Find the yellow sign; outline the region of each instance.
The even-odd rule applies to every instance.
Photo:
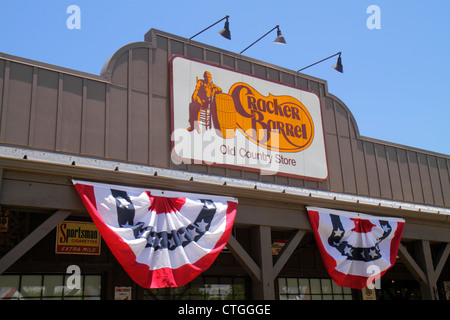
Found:
[[[56,254],[71,254],[94,255],[100,255],[101,239],[100,233],[96,227],[95,224],[87,222],[69,221],[64,221],[58,225],[56,239]]]
[[[246,137],[258,145],[266,148],[272,150],[292,153],[301,151],[309,147],[314,138],[314,125],[311,116],[308,111],[302,103],[294,97],[285,95],[281,96],[275,96],[270,93],[267,97],[262,95],[255,89],[245,83],[235,83],[230,89],[230,95],[234,104],[236,116],[236,125]]]

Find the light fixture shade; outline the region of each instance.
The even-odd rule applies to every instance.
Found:
[[[285,38],[284,37],[279,29],[277,31],[277,36],[275,40],[272,42],[276,43],[281,44],[286,44]]]
[[[229,24],[228,19],[227,19],[224,26],[224,29],[220,30],[222,31],[217,32],[222,36],[230,40],[231,40],[231,34],[229,28]]]
[[[339,55],[337,62],[337,64],[332,67],[337,71],[341,73],[343,73],[343,66],[341,60],[341,56]]]

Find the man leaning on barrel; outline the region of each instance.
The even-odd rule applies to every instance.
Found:
[[[222,89],[214,84],[211,80],[212,80],[211,73],[206,70],[203,75],[203,79],[197,79],[196,87],[192,96],[192,100],[189,106],[189,120],[190,126],[187,130],[192,132],[195,128],[199,133],[200,131],[198,122],[200,110],[210,108],[210,112],[215,112],[215,108],[213,108],[214,102],[214,98],[215,94],[222,92]]]

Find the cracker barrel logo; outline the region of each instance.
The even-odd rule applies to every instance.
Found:
[[[212,124],[220,136],[226,139],[233,138],[237,129],[241,131],[246,138],[260,146],[270,150],[284,152],[298,152],[304,150],[310,146],[314,138],[314,126],[312,118],[305,106],[298,100],[291,96],[285,95],[272,95],[264,96],[251,86],[242,82],[234,83],[230,88],[228,93],[223,93],[221,88],[213,83],[210,72],[205,71],[202,79],[197,79],[189,108],[189,118],[190,126],[187,131],[196,130],[200,132],[199,124],[203,125],[207,129],[211,129]]]
[[[282,175],[304,179],[323,181],[328,179],[328,172],[320,97],[317,93],[206,62],[182,56],[174,55],[169,61],[170,72],[171,144],[170,156],[173,165],[190,164],[213,166],[258,172],[262,175]]]

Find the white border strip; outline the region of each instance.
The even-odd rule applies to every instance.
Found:
[[[0,146],[0,158],[21,159],[25,161],[30,161],[95,169],[109,171],[118,171],[127,173],[151,176],[157,176],[179,180],[194,181],[211,184],[261,190],[278,193],[282,193],[320,199],[334,200],[340,202],[358,203],[382,207],[402,209],[407,210],[421,212],[450,215],[450,209],[446,208],[431,206],[360,196],[295,187],[279,185],[255,181],[225,177],[207,175],[203,174],[148,166],[133,164],[122,162],[98,159],[66,154],[34,150],[16,147],[6,146]]]

